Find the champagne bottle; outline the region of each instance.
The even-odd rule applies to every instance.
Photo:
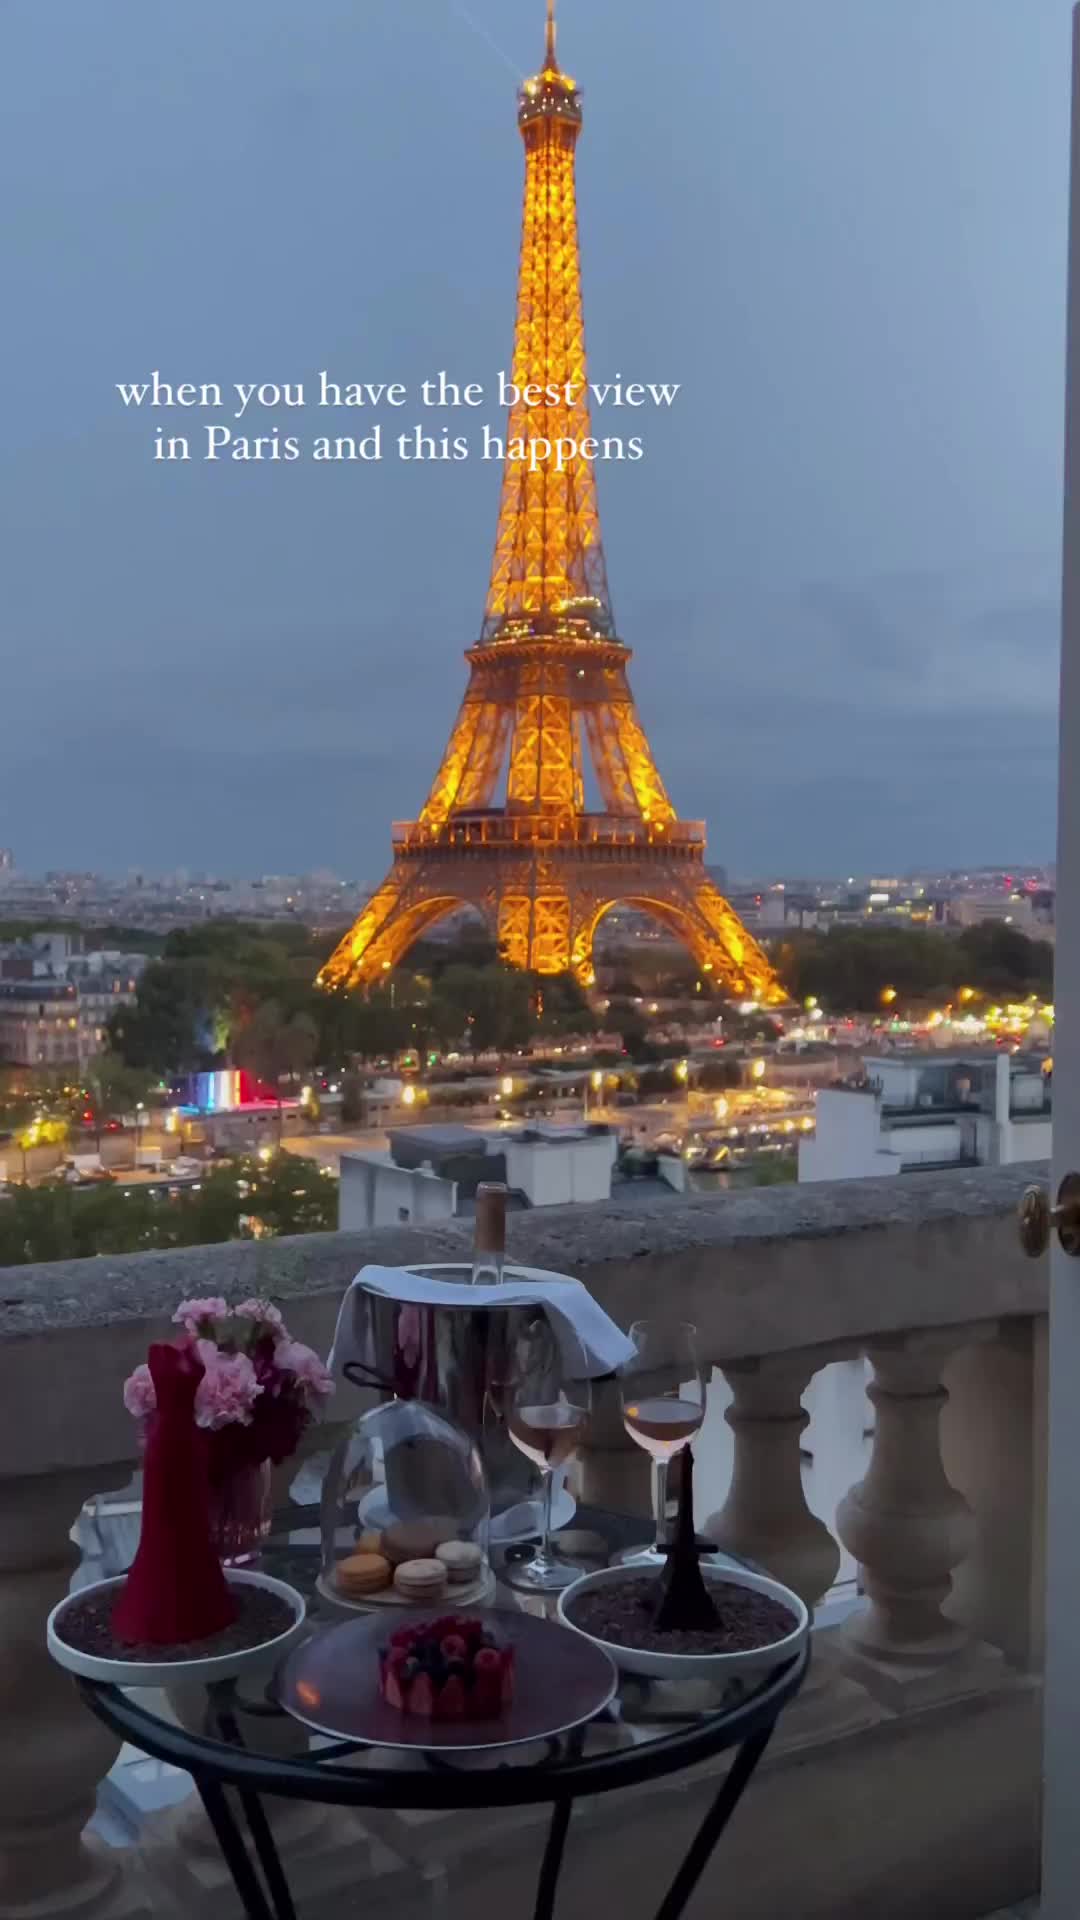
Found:
[[[504,1183],[485,1182],[477,1185],[476,1196],[473,1261],[471,1279],[473,1285],[496,1285],[502,1283],[504,1266],[507,1190]]]

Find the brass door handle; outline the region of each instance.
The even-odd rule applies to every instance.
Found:
[[[1018,1211],[1019,1238],[1024,1251],[1031,1257],[1039,1257],[1049,1246],[1052,1231],[1056,1230],[1063,1250],[1070,1256],[1080,1256],[1080,1174],[1070,1173],[1062,1180],[1056,1206],[1051,1206],[1047,1190],[1038,1186],[1031,1186],[1024,1193]]]

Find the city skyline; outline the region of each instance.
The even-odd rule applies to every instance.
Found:
[[[681,408],[650,421],[647,460],[598,472],[618,626],[635,650],[635,688],[681,815],[708,819],[710,858],[739,873],[988,862],[1001,844],[1052,848],[1066,126],[1066,0],[1023,22],[966,3],[870,19],[846,0],[702,17],[677,4],[660,27],[603,1],[565,0],[562,41],[590,108],[581,199],[593,376],[680,380]],[[249,13],[243,60],[223,55],[207,4],[191,8],[186,34],[122,5],[51,36],[39,10],[18,1],[6,11],[9,137],[35,160],[13,246],[17,362],[26,377],[9,426],[3,509],[12,536],[12,634],[0,819],[26,868],[336,871],[373,882],[383,864],[387,822],[415,805],[460,686],[461,652],[475,635],[497,500],[497,468],[152,473],[145,430],[114,406],[113,382],[159,367],[176,378],[302,377],[325,365],[347,378],[491,377],[508,359],[520,179],[512,158],[513,75],[455,9],[363,19],[331,0],[297,18],[281,1]],[[474,0],[474,19],[525,70],[535,49],[536,4]],[[78,176],[80,234],[64,208]]]

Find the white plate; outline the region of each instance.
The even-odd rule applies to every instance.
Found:
[[[630,1566],[609,1567],[587,1575],[559,1593],[557,1611],[563,1624],[603,1649],[623,1671],[666,1681],[706,1678],[722,1682],[730,1676],[742,1680],[760,1678],[791,1660],[801,1649],[810,1631],[810,1615],[804,1603],[794,1592],[770,1578],[741,1568],[702,1569],[710,1587],[718,1582],[746,1587],[771,1597],[788,1608],[797,1620],[796,1628],[783,1639],[767,1646],[738,1652],[709,1654],[671,1654],[627,1648],[598,1638],[575,1624],[567,1609],[586,1590],[623,1581],[636,1570]]]
[[[538,1497],[521,1501],[491,1518],[489,1536],[492,1545],[503,1547],[519,1543],[540,1536],[543,1525],[543,1500]],[[570,1525],[576,1514],[576,1500],[564,1483],[557,1484],[553,1491],[552,1510],[552,1531],[556,1532]]]
[[[491,1517],[489,1535],[491,1545],[503,1547],[522,1542],[540,1535],[543,1522],[543,1502],[538,1497],[523,1500]],[[392,1517],[384,1487],[378,1486],[371,1489],[358,1503],[358,1518],[362,1529],[377,1531],[391,1524]],[[576,1514],[576,1501],[560,1476],[553,1491],[552,1514],[552,1530],[556,1531],[569,1525]]]
[[[53,1658],[65,1669],[86,1678],[120,1686],[163,1687],[185,1680],[205,1684],[232,1677],[257,1666],[270,1668],[305,1632],[306,1600],[296,1589],[280,1580],[255,1570],[225,1569],[228,1584],[258,1586],[281,1597],[293,1607],[295,1617],[292,1626],[279,1635],[254,1647],[236,1650],[208,1658],[167,1661],[125,1661],[85,1653],[69,1645],[57,1634],[56,1623],[66,1607],[108,1587],[118,1591],[126,1582],[126,1574],[86,1586],[69,1595],[52,1610],[47,1621],[47,1646]]]
[[[316,1581],[316,1589],[322,1599],[333,1608],[348,1616],[367,1613],[378,1608],[407,1608],[415,1610],[418,1602],[403,1595],[391,1586],[351,1601],[321,1572]],[[476,1580],[456,1586],[451,1582],[440,1605],[457,1610],[464,1606],[489,1604],[495,1593],[496,1584],[494,1575],[488,1566]]]

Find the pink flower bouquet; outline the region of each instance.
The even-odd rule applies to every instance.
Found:
[[[267,1460],[276,1465],[292,1457],[303,1433],[334,1389],[332,1377],[313,1350],[292,1339],[277,1308],[261,1298],[230,1304],[220,1297],[182,1301],[172,1319],[182,1330],[178,1344],[195,1352],[204,1369],[195,1397],[195,1424],[209,1432],[210,1480],[217,1485],[245,1467],[259,1466]],[[140,1365],[123,1386],[125,1406],[135,1418],[149,1422],[156,1410],[155,1392],[148,1366]]]

